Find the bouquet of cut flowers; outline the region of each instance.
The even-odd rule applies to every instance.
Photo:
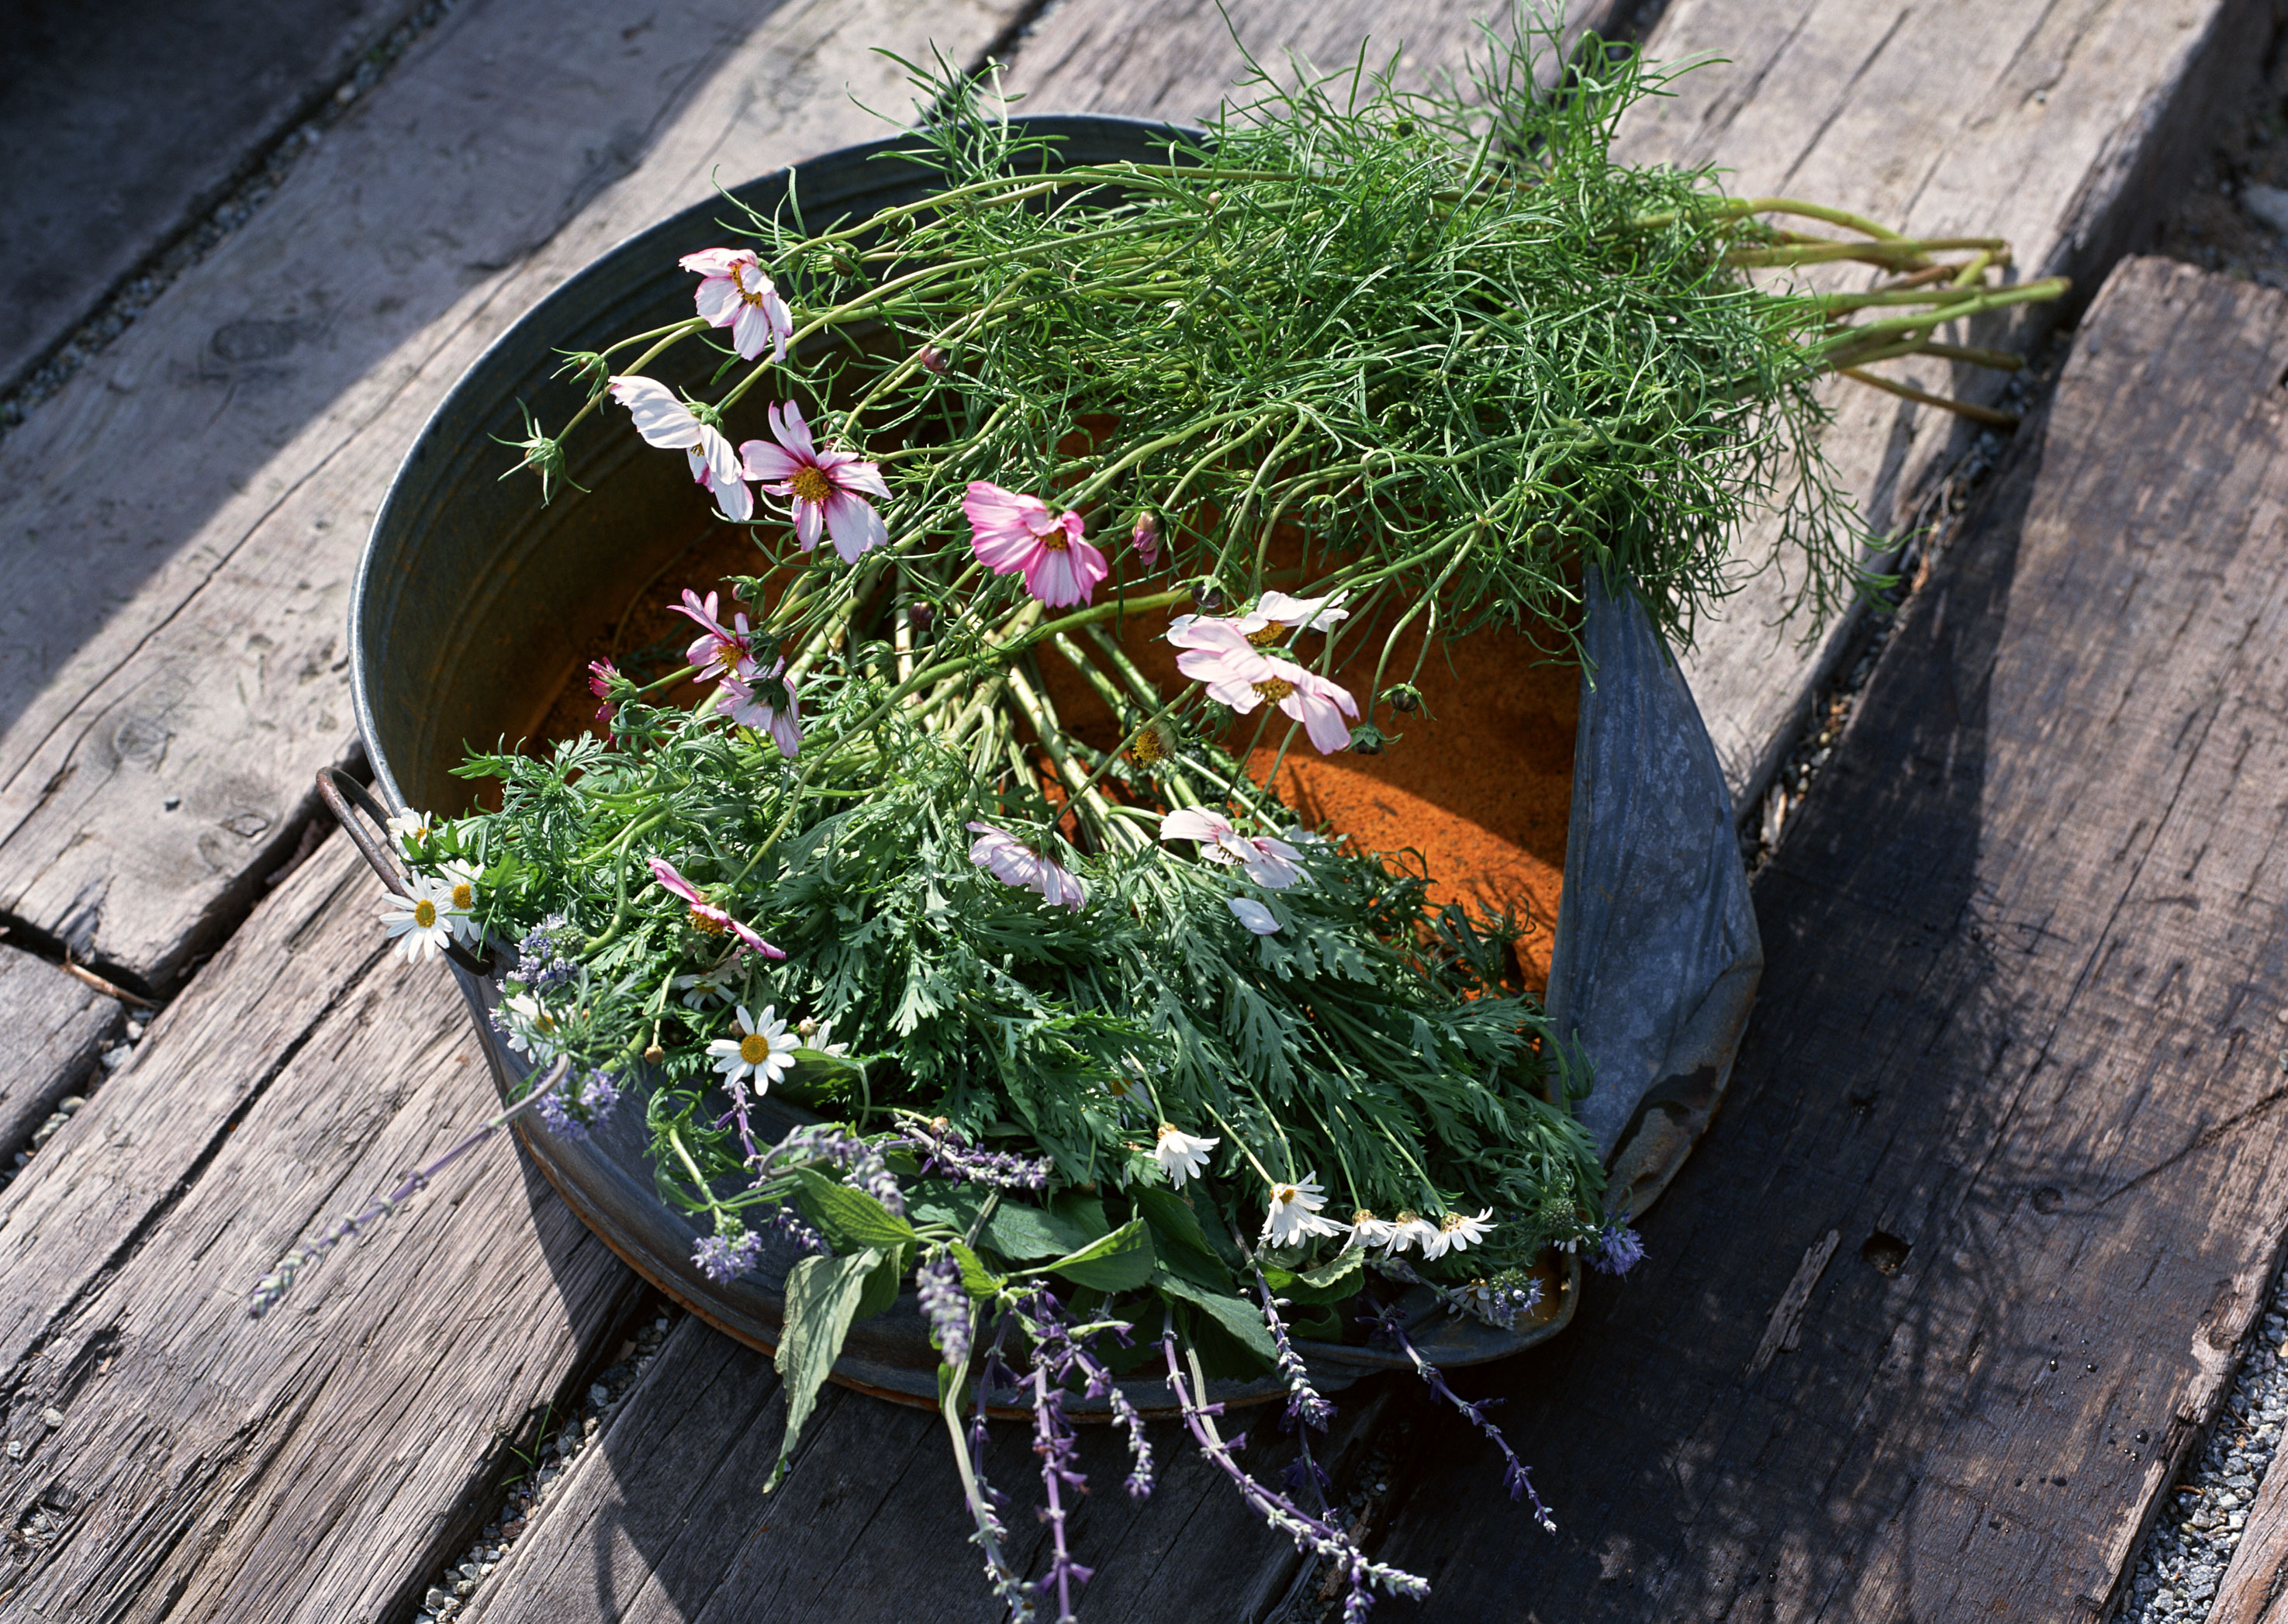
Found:
[[[1821,377],[1916,352],[2007,365],[2011,357],[1936,343],[1939,325],[2062,289],[1990,282],[2008,255],[1996,240],[1914,241],[1811,202],[1724,197],[1709,174],[1617,165],[1608,153],[1616,121],[1668,76],[1629,50],[1590,42],[1554,93],[1536,87],[1553,33],[1521,25],[1465,81],[1419,92],[1369,75],[1276,83],[1200,134],[1169,131],[1160,162],[1067,164],[957,73],[915,70],[928,115],[900,150],[941,178],[927,198],[851,219],[735,210],[723,244],[683,255],[696,303],[689,317],[566,361],[587,403],[555,433],[531,424],[519,462],[554,495],[586,420],[687,459],[698,503],[752,539],[752,572],[673,605],[688,644],[590,668],[593,719],[577,737],[472,754],[462,771],[497,809],[391,820],[407,882],[382,918],[409,957],[453,952],[498,978],[497,1023],[530,1072],[510,1109],[578,1136],[616,1110],[642,1113],[662,1194],[698,1221],[697,1266],[727,1282],[790,1243],[782,1343],[790,1451],[853,1324],[915,1291],[942,1360],[938,1388],[990,1580],[1021,1613],[1072,1612],[1070,1398],[1106,1398],[1134,1445],[1131,1493],[1150,1492],[1151,1450],[1124,1382],[1153,1376],[1250,1505],[1344,1575],[1353,1615],[1421,1581],[1371,1560],[1318,1502],[1308,1436],[1330,1414],[1297,1340],[1384,1337],[1503,1448],[1513,1496],[1533,1491],[1490,1422],[1451,1394],[1385,1306],[1408,1287],[1498,1327],[1532,1313],[1562,1252],[1622,1271],[1641,1251],[1572,1105],[1591,1081],[1521,971],[1515,918],[1434,899],[1428,875],[1299,817],[1280,783],[1292,758],[1395,749],[1433,649],[1497,629],[1572,659],[1591,571],[1677,640],[1730,581],[1727,549],[1749,512],[1780,507],[1815,614],[1862,587],[1870,551],[1818,452]],[[1014,1571],[976,1443],[989,1397],[1033,1410],[1054,1555],[1038,1581]],[[1249,1478],[1216,1429],[1206,1383],[1233,1374],[1282,1382],[1307,1468],[1291,1493]],[[420,1176],[288,1259],[256,1292],[258,1312],[330,1245],[417,1189]],[[1877,267],[1877,287],[1815,289],[1788,273],[1839,261]],[[766,1131],[762,1101],[801,1125]]]

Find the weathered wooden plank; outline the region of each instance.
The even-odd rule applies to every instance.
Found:
[[[1623,123],[1618,151],[1632,161],[1718,165],[1736,194],[1803,197],[1861,212],[1916,235],[2000,234],[2014,242],[2021,281],[2063,273],[2092,290],[2119,255],[2149,236],[2203,150],[2209,123],[2262,62],[2283,14],[2276,0],[2163,0],[2134,5],[1903,0],[1674,0],[1648,43],[1656,57],[1675,61],[1704,52],[1726,59],[1683,77],[1674,97],[1646,104]],[[1803,623],[1779,623],[1799,570],[1783,565],[1755,577],[1703,629],[1685,667],[1744,814],[1779,763],[1821,677],[1848,637],[1847,617],[1806,646]],[[1839,380],[1829,390],[1839,414],[1823,443],[1871,530],[1895,536],[1977,432],[1955,416]],[[1992,400],[2000,375],[1940,361],[1882,363],[1883,375],[1958,399]],[[2057,305],[1982,321],[1959,342],[2025,349],[2060,316]],[[1744,562],[1772,557],[1776,525],[1752,526],[1737,550]]]
[[[463,1159],[409,1211],[336,1253],[265,1322],[245,1318],[245,1291],[288,1248],[433,1155],[492,1108],[490,1077],[460,998],[435,965],[412,967],[379,952],[370,877],[338,836],[285,884],[148,1034],[133,1060],[71,1121],[0,1202],[8,1316],[0,1470],[0,1608],[12,1617],[266,1620],[401,1617],[480,1510],[473,1493],[528,1411],[558,1398],[642,1295],[639,1284],[503,1143]]]
[[[1349,71],[1362,63],[1370,75],[1395,65],[1402,83],[1422,83],[1437,75],[1459,72],[1471,54],[1483,55],[1478,22],[1498,20],[1483,0],[1335,0],[1304,7],[1287,0],[1250,0],[1219,5],[1213,0],[1094,0],[1055,5],[1023,36],[1006,83],[1032,112],[1084,110],[1191,123],[1209,115],[1227,99],[1242,106],[1256,93],[1241,85],[1250,58],[1283,81],[1290,79],[1290,54],[1323,74]],[[1633,8],[1633,0],[1588,0],[1564,8],[1566,31],[1572,38],[1591,28],[1612,30]]]
[[[298,835],[314,767],[354,752],[343,648],[348,579],[372,512],[413,434],[460,372],[511,320],[613,241],[703,195],[716,175],[738,180],[884,129],[849,93],[894,114],[907,107],[901,70],[871,50],[974,55],[1016,10],[1017,0],[949,0],[918,13],[886,1],[795,0],[762,11],[746,0],[672,0],[637,19],[609,0],[482,0],[449,17],[304,162],[256,220],[175,285],[119,342],[0,448],[0,907],[94,962],[164,983],[238,915]]]
[[[79,1088],[95,1070],[99,1054],[116,1038],[125,1022],[120,1002],[29,954],[0,947],[0,1157],[14,1153],[54,1110],[58,1101]]]
[[[1553,1541],[1519,1530],[1486,1465],[1458,1463],[1458,1430],[1432,1421],[1384,1557],[1427,1573],[1450,1615],[1592,1619],[2101,1617],[2178,1457],[2219,1400],[2277,1262],[2288,1207],[2288,1129],[2276,1018],[2288,1005],[2288,851],[2278,787],[2288,769],[2288,298],[2155,259],[2118,269],[2088,315],[2054,401],[1984,516],[1945,555],[1891,645],[1828,774],[1757,886],[1768,956],[1764,995],[1721,1115],[1645,1229],[1648,1261],[1625,1285],[1593,1284],[1567,1338],[1468,1384],[1514,1398],[1503,1413],[1561,1524]],[[1801,1317],[1799,1345],[1753,1374],[1754,1350],[1808,1246],[1832,1229],[1844,1240]]]
[[[9,154],[0,188],[0,393],[11,388],[125,276],[218,200],[263,150],[305,116],[420,0],[211,0],[121,10],[33,2],[12,6],[0,38],[0,150]]]
[[[596,1446],[584,1451],[496,1572],[471,1599],[467,1624],[582,1624],[602,1616],[621,1624],[850,1624],[994,1620],[1002,1615],[981,1579],[943,1422],[933,1414],[830,1389],[782,1485],[762,1494],[783,1435],[784,1406],[770,1361],[693,1320],[682,1322]],[[1100,1619],[1259,1618],[1296,1564],[1291,1546],[1258,1524],[1176,1425],[1153,1427],[1159,1485],[1140,1506],[1121,1493],[1126,1450],[1111,1428],[1090,1427],[1080,1435],[1081,1460],[1095,1487],[1068,1524],[1075,1557],[1096,1569],[1077,1612]],[[1045,1535],[1027,1509],[1042,1500],[1027,1426],[996,1422],[988,1456],[988,1477],[1007,1494],[1013,1555],[1037,1578],[1046,1564]],[[1251,1429],[1250,1469],[1275,1476],[1291,1454],[1269,1408],[1232,1414],[1226,1431]],[[1369,1406],[1356,1398],[1329,1455],[1339,1470]]]

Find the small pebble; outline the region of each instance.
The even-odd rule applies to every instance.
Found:
[[[441,1589],[433,1587],[426,1591],[423,1599],[423,1606],[433,1613],[440,1612],[449,1604],[452,1598]]]
[[[600,1382],[592,1385],[588,1391],[588,1398],[590,1404],[600,1408],[609,1403],[611,1396],[608,1389]]]
[[[100,1063],[107,1071],[114,1071],[124,1065],[133,1056],[132,1045],[123,1043],[103,1052],[100,1058]]]
[[[59,1113],[68,1117],[75,1113],[87,1103],[84,1097],[75,1095],[64,1097],[59,1101],[56,1108]]]
[[[5,1445],[5,1452],[8,1459],[12,1461],[21,1461],[26,1452],[22,1441],[12,1440]]]
[[[60,1429],[64,1423],[65,1417],[62,1412],[52,1406],[43,1410],[41,1419],[46,1427],[52,1430]]]

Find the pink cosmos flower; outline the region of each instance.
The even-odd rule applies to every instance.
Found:
[[[754,360],[767,348],[773,349],[775,361],[784,362],[786,344],[793,330],[790,313],[770,277],[762,269],[753,250],[706,250],[680,257],[679,265],[703,277],[695,293],[695,309],[713,328],[731,327],[735,352],[743,359]]]
[[[1340,606],[1348,592],[1339,592],[1329,598],[1299,598],[1274,590],[1265,592],[1251,609],[1235,616],[1220,617],[1258,647],[1282,640],[1291,629],[1299,626],[1306,631],[1326,632],[1351,612]],[[1170,623],[1171,637],[1206,617],[1188,614],[1175,617]]]
[[[733,919],[727,911],[711,904],[668,861],[655,857],[648,863],[659,884],[688,903],[692,927],[708,934],[735,933],[745,947],[772,959],[783,959],[787,955],[749,927]]]
[[[609,661],[597,661],[589,663],[590,675],[589,685],[592,693],[600,699],[606,699],[609,693],[612,680],[620,675]],[[598,724],[608,725],[616,715],[616,707],[608,702],[600,705],[595,714],[594,719]]]
[[[1220,864],[1243,866],[1250,880],[1268,889],[1284,890],[1307,875],[1298,863],[1300,854],[1294,846],[1275,837],[1242,836],[1222,814],[1205,808],[1182,808],[1170,812],[1163,819],[1160,837],[1164,842],[1184,839],[1200,842],[1202,858]]]
[[[719,594],[711,590],[703,601],[692,590],[684,589],[682,604],[667,606],[672,612],[683,614],[703,628],[703,634],[686,649],[687,663],[698,668],[697,677],[701,681],[731,677],[751,655],[752,636],[743,611],[735,615],[735,629],[725,627],[719,619]]]
[[[1094,588],[1109,572],[1103,552],[1084,539],[1082,517],[1071,511],[1053,516],[1040,497],[1013,493],[984,480],[971,482],[963,506],[973,527],[973,549],[978,558],[999,574],[1022,572],[1029,592],[1052,608],[1088,602]]]
[[[1359,715],[1355,701],[1347,690],[1297,665],[1263,654],[1230,621],[1196,618],[1182,629],[1172,627],[1167,639],[1183,651],[1177,663],[1182,675],[1204,683],[1209,697],[1244,715],[1267,699],[1304,725],[1313,744],[1324,754],[1347,749],[1351,734],[1341,718]]]
[[[806,552],[816,545],[822,527],[846,562],[853,562],[865,551],[887,542],[886,526],[874,507],[861,495],[862,492],[886,500],[890,495],[876,463],[861,460],[852,452],[836,449],[817,450],[800,409],[791,401],[772,408],[769,416],[777,446],[755,439],[740,447],[746,477],[765,482],[766,492],[790,499],[799,544]]]
[[[705,424],[664,385],[639,375],[613,377],[608,387],[615,399],[630,409],[637,432],[654,447],[685,449],[695,480],[714,495],[723,516],[735,523],[751,519],[754,503],[736,453],[721,432]]]
[[[783,758],[795,759],[802,739],[795,678],[783,675],[785,661],[780,658],[765,672],[751,660],[743,661],[736,670],[723,677],[716,709],[729,716],[734,724],[770,733]]]
[[[1148,571],[1156,567],[1161,540],[1161,527],[1156,517],[1148,511],[1139,514],[1132,529],[1131,543],[1132,550],[1142,565]]]
[[[981,821],[970,821],[965,827],[979,836],[971,849],[970,860],[1010,886],[1038,891],[1049,904],[1078,912],[1085,906],[1086,890],[1079,878],[1032,850],[997,827]]]

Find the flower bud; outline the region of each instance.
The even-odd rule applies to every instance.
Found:
[[[1369,723],[1353,728],[1349,748],[1354,753],[1362,756],[1378,756],[1383,752],[1386,740],[1390,737]]]
[[[1132,546],[1140,560],[1148,570],[1156,567],[1162,535],[1160,524],[1156,515],[1148,510],[1139,513],[1135,521],[1132,536]]]
[[[1387,690],[1383,696],[1394,710],[1402,714],[1413,714],[1420,709],[1421,696],[1418,689],[1410,684],[1399,684]]]
[[[944,352],[933,344],[924,346],[918,353],[916,359],[921,367],[934,376],[944,376],[948,371],[948,360]]]
[[[907,611],[908,621],[917,631],[926,630],[933,622],[934,608],[931,602],[918,600],[910,605]]]
[[[1212,615],[1221,614],[1227,606],[1227,600],[1219,585],[1212,578],[1203,578],[1190,584],[1190,595],[1199,613]]]

